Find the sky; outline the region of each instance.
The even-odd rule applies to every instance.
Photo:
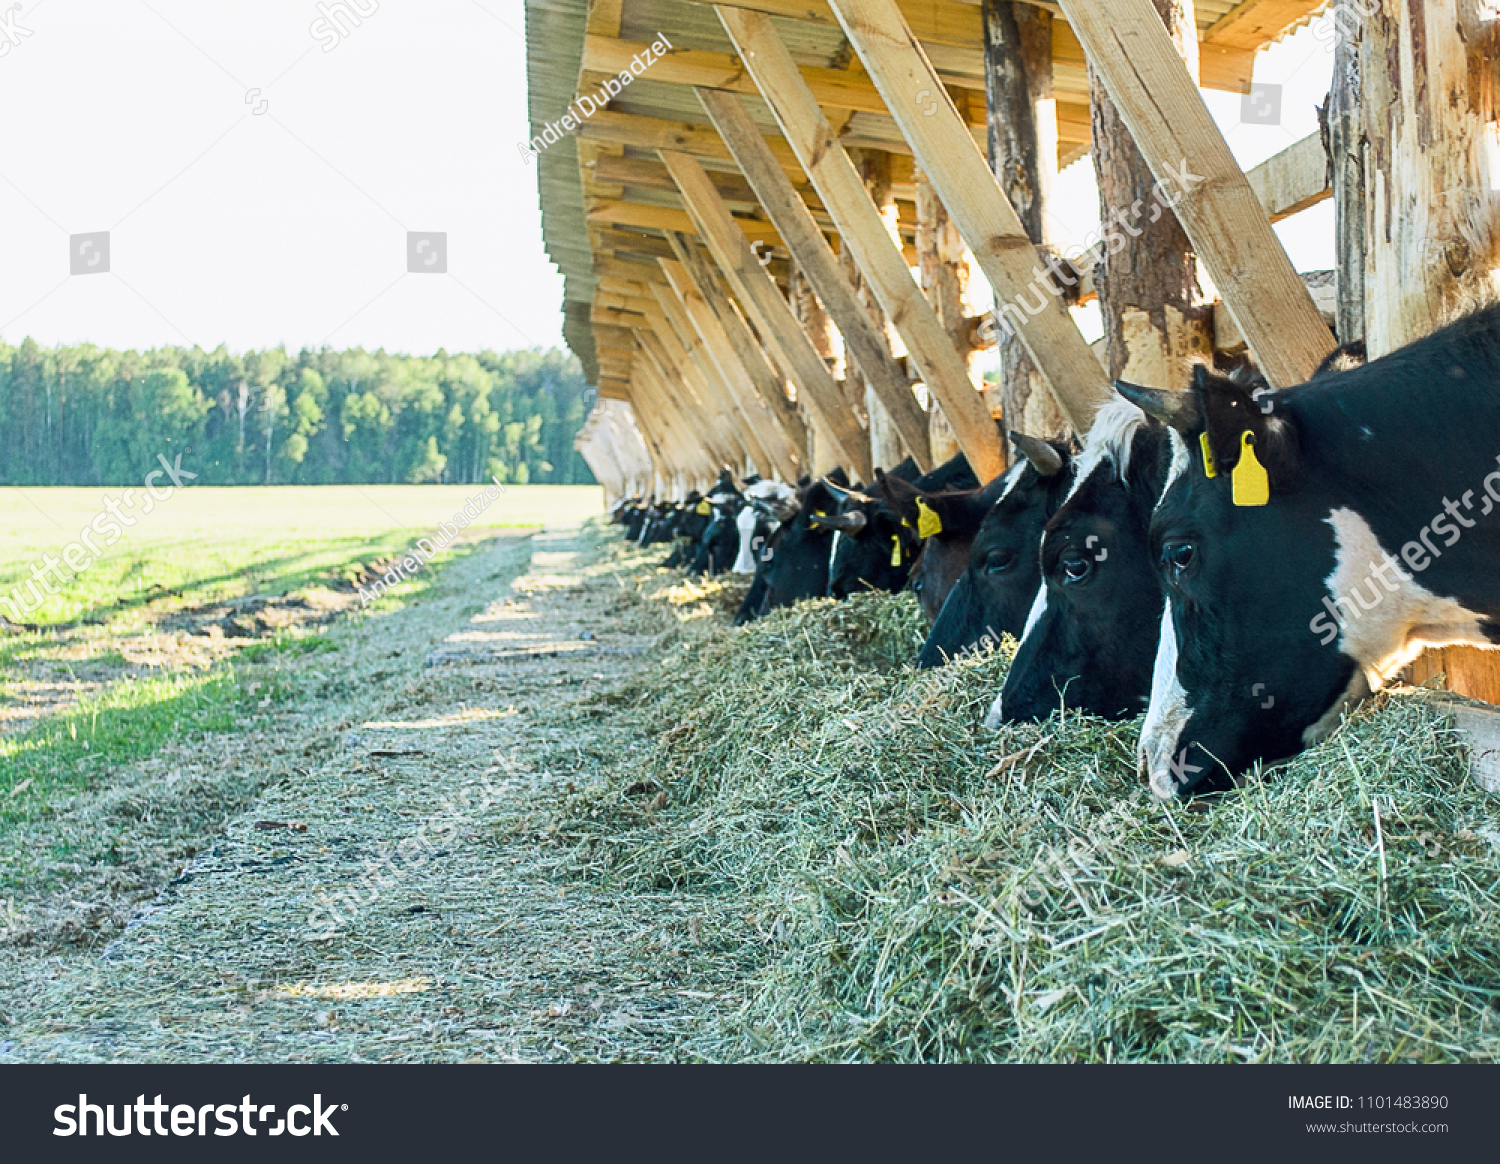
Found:
[[[560,346],[562,279],[542,250],[535,167],[524,163],[515,143],[528,137],[522,0],[348,0],[356,19],[333,28],[313,0],[41,0],[0,11],[0,107],[8,110],[0,175],[0,338],[14,344],[28,334],[43,344],[89,342],[122,349],[181,343],[233,349],[361,346],[411,353]],[[1275,123],[1244,123],[1239,95],[1208,92],[1205,97],[1242,166],[1251,166],[1314,131],[1331,72],[1330,43],[1306,30],[1258,57],[1256,84],[1282,86]],[[1086,159],[1061,175],[1052,223],[1060,241],[1082,243],[1099,222],[1091,168]],[[1332,266],[1332,212],[1327,202],[1277,226],[1299,270]],[[409,258],[412,232],[445,234]],[[1084,309],[1080,321],[1093,339],[1098,321]],[[75,236],[108,231],[107,261],[100,241]]]
[[[560,345],[562,279],[542,252],[535,166],[524,165],[514,143],[527,137],[523,7],[519,0],[357,0],[366,16],[329,33],[314,0],[43,0],[21,5],[7,37],[0,22],[0,107],[7,111],[0,177],[0,337],[13,344],[28,334],[46,345],[86,341],[119,348],[195,343],[207,348],[357,346],[416,353]],[[109,231],[109,271],[69,275],[72,235]],[[446,273],[408,271],[408,232],[446,233]]]

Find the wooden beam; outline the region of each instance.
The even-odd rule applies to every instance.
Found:
[[[966,367],[911,274],[907,258],[892,245],[888,232],[849,156],[835,138],[825,116],[802,81],[796,65],[768,16],[720,5],[719,16],[838,227],[842,245],[847,246],[947,418],[961,447],[980,479],[987,481],[1005,469],[1005,459],[996,429],[978,392],[968,385]],[[978,157],[971,136],[967,147]]]
[[[758,95],[754,84],[737,58],[732,55],[700,50],[674,48],[659,57],[649,68],[652,82],[705,87],[752,96]],[[829,108],[886,115],[887,109],[877,89],[860,70],[806,67],[802,74],[821,105]],[[628,69],[633,58],[650,48],[645,43],[585,35],[581,69],[612,74]]]
[[[660,389],[716,466],[733,465],[741,456],[738,446],[724,439],[714,423],[716,419],[693,394],[653,330],[645,327],[637,332],[643,355],[655,376]]]
[[[587,206],[585,213],[586,222],[591,225],[641,227],[659,230],[692,233],[696,230],[687,212],[676,208],[618,200],[598,200]],[[737,219],[740,229],[753,241],[762,241],[770,245],[782,245],[779,236],[770,224],[746,219]]]
[[[695,384],[718,401],[715,405],[727,427],[732,430],[759,472],[768,476],[785,472],[785,466],[799,467],[780,429],[773,423],[766,423],[762,415],[763,408],[745,376],[739,373],[731,379],[724,378],[672,286],[664,282],[651,287],[669,327],[661,335],[678,358],[679,366],[696,376]]]
[[[839,261],[798,194],[775,161],[761,133],[738,96],[700,88],[697,95],[815,293],[842,336],[849,355],[888,410],[899,434],[925,473],[932,467],[927,419],[913,393],[906,374],[892,356],[885,339],[859,301],[839,265]]]
[[[782,438],[780,449],[770,450],[778,457],[773,467],[787,482],[795,482],[801,475],[801,466],[806,464],[807,440],[805,426],[786,396],[780,381],[741,319],[729,312],[722,319],[695,275],[682,261],[660,260],[662,270],[725,384],[736,386],[740,390],[739,400],[748,425],[773,427]]]
[[[696,159],[684,154],[664,150],[660,155],[680,188],[689,212],[728,284],[764,338],[775,348],[798,387],[799,397],[817,416],[841,452],[844,463],[867,481],[874,478],[867,439],[828,369],[772,280],[761,266],[747,239]]]
[[[1264,209],[1213,120],[1150,0],[1114,0],[1107,9],[1091,0],[1061,0],[1066,14],[1158,183],[1169,185],[1176,213],[1267,379],[1276,387],[1307,381],[1332,344],[1329,333],[1275,234]]]
[[[1320,7],[1323,0],[1247,0],[1209,29],[1200,29],[1204,87],[1247,93],[1255,51],[1282,34]],[[923,0],[898,0],[901,13],[919,42],[978,50],[984,41],[978,3]],[[832,5],[825,0],[731,0],[731,6],[771,15],[826,24],[836,23]],[[1059,21],[1060,42],[1054,52],[1054,61],[1083,67],[1082,51],[1065,23]],[[1244,42],[1243,32],[1257,26],[1263,39],[1251,47]],[[1240,10],[1262,8],[1262,15],[1248,20],[1232,21]],[[1279,25],[1270,13],[1278,6],[1283,9]],[[1057,4],[1049,0],[1041,5],[1057,11]]]
[[[1067,420],[1080,433],[1086,432],[1097,408],[1110,397],[1104,372],[1042,268],[1040,254],[950,102],[931,98],[936,79],[931,66],[892,0],[861,0],[857,7],[848,0],[831,0],[845,32],[887,100],[901,130],[995,292],[998,312],[1017,333]],[[925,89],[930,97],[917,99]]]
[[[1319,133],[1312,133],[1246,172],[1247,178],[1272,224],[1330,198],[1333,192],[1328,179],[1328,157]]]
[[[712,128],[688,123],[605,110],[581,122],[575,135],[582,139],[616,143],[648,150],[674,150],[702,158],[731,160],[727,148]],[[771,141],[772,149],[794,183],[804,183],[806,178],[792,150],[783,142]]]
[[[788,392],[789,382],[785,369],[779,366],[774,353],[741,314],[713,259],[687,235],[674,234],[668,236],[677,254],[677,262],[672,270],[663,265],[670,279],[685,277],[697,291],[719,325],[735,357],[744,369],[759,395],[779,419],[801,465],[809,465],[806,423]]]

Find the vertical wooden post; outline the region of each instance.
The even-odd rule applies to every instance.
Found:
[[[1308,379],[1331,347],[1327,328],[1275,234],[1264,209],[1209,112],[1151,0],[1059,0],[1065,14],[1136,145],[1160,184],[1267,379],[1275,386],[1295,385]],[[1117,228],[1124,248],[1133,241]],[[1134,207],[1113,207],[1117,213]]]
[[[1334,201],[1336,265],[1336,333],[1340,344],[1363,340],[1365,336],[1364,302],[1366,197],[1364,123],[1361,109],[1360,46],[1363,24],[1338,6],[1333,11],[1335,44],[1332,82],[1328,98],[1319,115]]]
[[[1155,178],[1096,70],[1089,68],[1092,127],[1092,152],[1098,186],[1101,223],[1108,241],[1093,271],[1104,319],[1110,377],[1158,387],[1186,388],[1190,380],[1189,357],[1213,357],[1212,302],[1200,286],[1197,259],[1186,232],[1172,211],[1160,205],[1152,189]],[[1191,78],[1197,82],[1198,45],[1192,0],[1152,0]],[[1115,248],[1113,239],[1129,235],[1129,244]]]
[[[1495,299],[1500,252],[1495,158],[1500,157],[1500,139],[1495,122],[1494,33],[1463,0],[1370,0],[1375,10],[1360,27],[1355,53],[1365,154],[1364,247],[1364,326],[1369,356],[1377,357],[1421,337],[1455,315]],[[1419,683],[1443,672],[1451,690],[1491,702],[1500,702],[1500,652],[1449,648],[1424,654],[1411,667],[1412,678]]]
[[[976,391],[983,387],[978,362],[979,351],[969,322],[983,311],[975,296],[981,286],[988,290],[962,237],[924,171],[916,169],[917,248],[923,289],[965,365]],[[931,410],[929,436],[934,460],[945,461],[959,451],[951,429],[938,409]]]
[[[1057,171],[1058,135],[1052,64],[1053,15],[1049,10],[1018,0],[983,0],[988,159],[991,168],[1032,243],[1050,253],[1045,214]],[[1037,436],[1062,437],[1069,426],[1017,334],[1001,329],[997,335],[1002,406],[1006,428]],[[1076,300],[1076,288],[1068,288],[1065,301]]]

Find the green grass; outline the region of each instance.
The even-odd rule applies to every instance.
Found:
[[[59,703],[19,730],[0,735],[0,833],[44,811],[61,794],[105,784],[116,766],[151,755],[169,742],[242,729],[266,707],[291,693],[273,667],[276,658],[325,652],[335,648],[326,625],[289,628],[258,639],[220,640],[214,655],[162,652],[161,643],[193,646],[205,638],[169,630],[173,614],[248,596],[282,596],[340,584],[381,559],[401,553],[454,517],[483,486],[199,488],[188,486],[139,519],[96,563],[63,585],[24,620],[40,629],[0,636],[0,705],[16,706],[25,693],[84,676],[91,687],[76,703]],[[119,498],[121,490],[0,488],[0,599],[31,573],[30,564],[62,550],[101,511],[104,494]],[[459,543],[365,612],[379,614],[429,591],[452,554],[511,529],[577,525],[603,508],[598,487],[511,486],[462,532]]]
[[[346,576],[355,565],[397,553],[451,519],[482,486],[364,486],[220,488],[187,486],[137,521],[97,562],[49,595],[23,621],[44,625],[106,618],[163,597],[193,605],[253,594],[281,594]],[[121,489],[0,487],[0,600],[11,594],[49,553],[57,555],[101,512],[104,494],[119,498]],[[596,486],[511,486],[484,510],[469,533],[552,525],[574,525],[602,511],[602,491]],[[1,600],[0,615],[16,617]]]

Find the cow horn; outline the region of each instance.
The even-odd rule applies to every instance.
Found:
[[[854,489],[843,487],[825,477],[821,481],[830,491],[839,496],[853,499],[857,503],[862,504],[870,502],[874,499]]]
[[[1148,415],[1182,432],[1188,432],[1195,428],[1199,420],[1199,415],[1196,397],[1192,392],[1148,388],[1117,380],[1114,383],[1115,390],[1124,398],[1137,406]]]
[[[1008,436],[1018,452],[1029,462],[1038,474],[1043,477],[1052,477],[1063,469],[1063,461],[1061,455],[1047,442],[1022,433],[1011,431]]]
[[[810,515],[809,523],[833,529],[850,536],[858,536],[864,529],[868,520],[865,514],[858,509],[847,513],[832,515]]]

